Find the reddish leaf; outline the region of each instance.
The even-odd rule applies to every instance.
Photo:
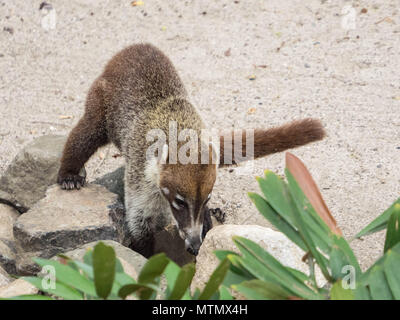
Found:
[[[336,220],[334,218],[326,205],[318,188],[311,175],[305,166],[302,161],[292,154],[288,152],[286,154],[286,167],[294,177],[304,194],[308,199],[316,212],[321,218],[329,227],[332,231],[334,233],[341,236],[342,234],[341,230],[337,226]]]

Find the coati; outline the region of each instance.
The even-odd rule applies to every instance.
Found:
[[[222,155],[233,152],[233,148],[224,143],[224,135],[220,136],[219,150],[213,143],[208,146],[213,158],[216,154],[217,163],[211,161],[207,164],[198,163],[176,164],[168,162],[170,155],[168,141],[156,155],[147,158],[146,153],[152,142],[147,141],[146,136],[149,131],[156,128],[169,132],[171,120],[176,123],[178,134],[188,128],[200,133],[205,126],[197,110],[189,101],[185,88],[169,58],[151,44],[135,44],[124,49],[115,55],[108,63],[103,72],[93,83],[87,96],[84,115],[70,133],[64,148],[58,175],[58,182],[64,190],[79,189],[85,184],[85,178],[79,175],[80,170],[96,149],[110,142],[114,143],[125,158],[125,203],[127,224],[133,240],[132,248],[146,256],[151,255],[152,231],[154,220],[161,213],[171,215],[189,252],[196,255],[206,233],[211,226],[206,207],[216,179],[218,168],[239,162],[227,163]],[[257,158],[322,139],[325,133],[321,123],[314,119],[297,120],[277,128],[255,130],[253,157]],[[242,151],[246,148],[244,132]],[[205,142],[199,138],[199,143],[203,146]],[[230,135],[234,136],[233,130]]]

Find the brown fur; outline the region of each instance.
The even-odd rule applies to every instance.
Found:
[[[174,199],[176,192],[186,199],[190,199],[192,201],[194,208],[194,220],[197,220],[204,202],[212,191],[216,178],[216,174],[215,165],[211,164],[188,164],[184,165],[180,164],[175,164],[171,165],[165,165],[161,172],[160,181],[160,187],[166,187],[172,191],[169,197],[171,203]],[[180,220],[177,215],[177,220]]]
[[[107,131],[105,124],[105,114],[103,90],[101,78],[94,82],[87,97],[86,104],[85,114],[71,132],[66,143],[61,160],[61,165],[58,176],[58,182],[66,189],[80,188],[84,183],[84,177],[78,176],[79,172],[85,163],[98,148],[108,143]]]
[[[325,132],[320,121],[315,119],[308,118],[303,120],[297,120],[279,127],[268,129],[254,129],[254,154],[246,154],[246,131],[238,132],[238,133],[242,140],[241,155],[246,158],[255,159],[274,153],[280,152],[291,148],[295,148],[324,138]],[[220,136],[220,151],[221,159],[220,166],[226,166],[238,163],[233,154],[233,146],[234,144],[229,141],[233,141],[236,132],[231,132]],[[225,137],[230,137],[226,144],[227,146],[224,145]],[[228,161],[232,158],[232,162]]]

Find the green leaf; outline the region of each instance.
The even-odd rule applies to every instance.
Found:
[[[119,290],[124,286],[130,284],[136,284],[136,281],[131,277],[125,273],[122,273],[120,272],[115,274],[115,279],[112,288],[110,296],[108,298],[109,300],[111,296],[118,297]]]
[[[237,285],[232,286],[234,290],[235,290],[244,295],[246,298],[254,300],[285,300],[292,295],[286,289],[276,284],[260,280],[250,280],[252,281],[247,281]]]
[[[123,272],[119,272],[115,274],[115,282],[116,282],[121,286],[123,286],[127,284],[135,284],[136,282],[132,277],[127,274]]]
[[[250,280],[256,279],[260,279],[264,281],[274,283],[278,285],[282,282],[281,281],[279,277],[269,269],[265,267],[265,266],[255,259],[251,257],[250,258],[246,257],[236,257],[235,259],[242,267],[242,268],[250,274]]]
[[[382,293],[372,293],[372,287],[377,287],[383,285],[384,287],[388,286],[393,296],[395,296],[393,290],[395,290],[397,285],[400,281],[400,280],[396,280],[397,274],[396,266],[400,265],[400,243],[399,243],[390,249],[371,266],[368,270],[361,274],[357,282],[357,286],[355,291],[355,295],[356,299],[361,300],[370,300],[374,298],[377,299]],[[382,270],[383,267],[384,278],[378,272]],[[373,289],[380,291],[384,289],[381,288],[377,289]],[[388,260],[388,257],[392,257],[392,258]],[[386,279],[385,283],[382,279]],[[396,270],[391,272],[391,269]],[[374,270],[375,275],[372,274]]]
[[[122,264],[120,260],[119,261],[118,257],[116,257],[115,264],[115,272],[118,273],[124,273],[124,269]]]
[[[198,300],[199,296],[200,296],[201,292],[199,288],[196,288],[192,298],[194,300]]]
[[[295,228],[296,224],[295,222],[294,215],[298,213],[294,205],[292,197],[288,191],[286,182],[270,170],[265,170],[265,179],[258,177],[257,180],[260,188],[264,196],[267,201],[275,211],[279,213],[284,220],[292,227]]]
[[[286,269],[294,275],[299,281],[304,283],[305,282],[310,280],[309,276],[302,272],[296,269],[291,268],[286,266]]]
[[[356,299],[380,299],[383,297],[389,298],[389,291],[395,299],[400,299],[400,279],[398,271],[398,267],[400,264],[400,242],[386,252],[385,255],[380,258],[365,272],[359,277],[359,281],[357,282],[356,295]],[[383,276],[381,272],[383,268]]]
[[[118,296],[124,299],[128,296],[134,293],[135,293],[142,299],[149,298],[152,294],[153,292],[157,292],[158,288],[158,287],[152,284],[142,284],[136,283],[138,284],[129,284],[122,287],[121,288],[118,293]]]
[[[128,284],[132,284],[136,283],[135,279],[123,272],[116,272],[114,281],[113,286],[111,291],[113,295],[118,296],[118,292],[121,287]],[[86,276],[90,279],[94,279],[94,276],[93,267],[88,265],[87,264],[80,261],[73,261],[73,262],[79,269],[83,271]],[[118,259],[115,260],[118,261]],[[116,268],[117,270],[117,265]]]
[[[325,224],[325,228],[320,228],[324,223],[321,218],[317,215],[309,202],[293,177],[287,168],[285,171],[289,184],[289,190],[295,201],[298,210],[301,214],[295,215],[296,222],[299,232],[302,236],[305,243],[312,256],[313,256],[320,268],[325,278],[330,282],[331,277],[327,267],[328,261],[319,251],[319,249],[327,251],[326,247],[328,246],[330,252],[331,243],[327,243],[328,238],[330,242],[331,237],[329,236],[331,233],[329,227]],[[308,213],[318,217],[314,219],[318,219],[322,222],[318,224],[312,223]],[[314,230],[314,237],[311,237],[309,230]],[[319,234],[317,238],[316,234]]]
[[[116,257],[114,249],[110,246],[105,245],[103,242],[99,242],[94,248],[92,257],[93,261],[93,265],[94,279],[96,291],[98,296],[104,299],[106,299],[110,293],[112,288],[115,276],[116,262]]]
[[[19,296],[12,297],[6,298],[0,298],[0,300],[55,300],[52,298],[47,296],[39,295],[21,295]]]
[[[366,285],[365,285],[362,283],[357,283],[356,288],[354,291],[355,300],[372,300],[369,290]]]
[[[94,279],[94,275],[93,268],[91,265],[87,265],[87,264],[80,261],[75,260],[73,261],[72,261],[79,270],[83,271],[84,275],[86,275],[89,279],[93,280]]]
[[[213,295],[213,294],[217,292],[220,285],[221,284],[222,284],[226,274],[229,269],[230,265],[230,261],[228,259],[224,259],[218,266],[214,271],[210,277],[205,287],[202,292],[198,298],[200,300],[206,300],[210,299]]]
[[[245,276],[238,274],[234,272],[230,269],[227,273],[224,279],[223,284],[223,285],[227,287],[231,287],[232,285],[242,283],[242,282],[254,279],[254,276],[250,275],[251,276]]]
[[[48,260],[40,258],[35,258],[32,260],[42,267],[50,265],[54,267],[55,269],[57,281],[58,281],[75,288],[91,296],[97,296],[95,288],[94,283],[69,266],[65,265],[53,260]]]
[[[174,287],[177,278],[181,270],[181,269],[175,262],[171,260],[166,267],[164,271],[164,274],[167,281],[167,287],[165,291],[165,297],[169,296]]]
[[[357,234],[355,237],[358,238],[377,232],[386,228],[387,224],[387,223],[395,208],[396,204],[400,204],[400,198],[399,198],[386,210],[379,216],[375,219]]]
[[[237,254],[236,253],[234,254],[229,254],[225,257],[231,262],[230,269],[231,271],[239,276],[243,277],[248,278],[247,280],[254,278],[251,273],[250,273],[241,265],[240,260],[241,257]]]
[[[30,283],[40,290],[47,293],[60,297],[67,300],[83,300],[83,295],[79,291],[64,284],[60,282],[56,282],[52,285],[45,279],[37,277],[23,277],[22,279]]]
[[[260,213],[273,225],[280,231],[284,234],[293,242],[298,246],[305,251],[307,251],[307,248],[303,240],[297,230],[296,230],[287,222],[282,218],[281,214],[274,210],[262,197],[255,193],[248,193],[248,195]]]
[[[71,258],[61,253],[62,254],[57,254],[58,261],[63,264],[65,264],[69,266],[73,269],[77,271],[79,271],[79,269]]]
[[[121,287],[125,285],[130,284],[136,283],[136,281],[131,277],[125,273],[123,272],[116,272],[110,296],[108,298],[110,299],[112,294],[114,297],[118,297],[118,293]],[[80,261],[73,261],[76,266],[90,279],[94,280],[94,276],[93,267],[86,264]]]
[[[324,237],[332,232],[328,225],[325,222],[317,213],[306,196],[289,170],[285,168],[285,174],[288,180],[288,188],[297,209],[300,213],[304,214],[303,220],[306,221],[308,226],[313,229],[316,233],[315,235],[322,238],[324,241]]]
[[[161,275],[168,264],[170,260],[169,260],[165,254],[166,253],[161,253],[151,257],[142,268],[138,278],[138,283],[145,284],[151,283],[155,283],[157,278]]]
[[[354,300],[354,294],[353,290],[343,288],[341,279],[340,281],[335,282],[332,287],[330,292],[331,300]]]
[[[88,248],[86,251],[86,252],[83,258],[83,262],[87,264],[88,265],[92,266],[93,264],[92,253],[93,255],[93,248]]]
[[[226,286],[222,285],[221,284],[219,291],[219,300],[234,300],[234,299],[230,293],[228,288]]]
[[[352,266],[355,271],[355,278],[358,279],[361,274],[361,269],[357,260],[354,253],[345,239],[337,235],[332,234],[333,243],[329,261],[331,270],[331,274],[334,280],[338,280],[343,278],[343,267],[348,266]]]
[[[370,296],[371,294],[372,299],[377,300],[392,300],[393,296],[382,267],[383,266],[377,265],[371,269],[371,271],[369,274],[367,282],[369,286]]]
[[[301,219],[307,224],[307,233],[316,244],[326,253],[330,250],[330,238],[326,235],[330,232],[329,228],[314,210],[295,180],[287,169],[285,171],[289,182],[289,186],[280,178],[270,171],[266,171],[265,175],[265,179],[259,178],[257,179],[262,190],[269,204],[280,217],[283,221],[279,221],[279,217],[274,216],[274,212],[266,208],[263,210],[259,210],[266,218],[304,251],[309,251],[308,247],[305,242],[304,236],[299,229],[299,215],[302,215]],[[323,262],[323,258],[319,259]]]
[[[169,294],[168,300],[177,300],[181,299],[189,287],[195,273],[195,264],[194,266],[193,262],[182,267],[178,275],[173,288],[170,295]]]
[[[389,249],[385,254],[386,258],[384,262],[384,267],[383,265],[385,275],[390,288],[393,295],[396,300],[400,300],[400,274],[399,270],[400,262],[400,254],[394,250],[400,251],[400,243],[398,243],[393,249]]]
[[[221,261],[225,259],[229,255],[235,255],[237,256],[238,254],[236,252],[228,250],[215,250],[214,253],[217,258]]]
[[[290,228],[280,221],[276,219],[270,211],[260,211],[266,218],[304,251],[308,251],[301,234],[299,234],[298,225],[298,220],[297,216],[301,213],[305,213],[302,218],[307,224],[309,228],[310,235],[314,242],[319,244],[322,250],[327,253],[330,247],[329,238],[325,235],[330,232],[330,229],[314,210],[302,191],[298,186],[296,181],[295,187],[288,185],[279,177],[270,171],[265,171],[265,179],[258,178],[259,185],[269,204],[281,218],[289,224]],[[297,197],[297,200],[305,204],[299,211],[294,197]],[[287,169],[285,175],[291,174]],[[293,230],[297,233],[298,237],[293,234]]]
[[[388,222],[387,229],[386,238],[384,248],[384,252],[396,245],[398,243],[400,243],[400,204],[396,203],[393,207],[392,213],[390,217]]]
[[[296,276],[265,250],[255,243],[242,237],[234,236],[233,239],[235,243],[243,255],[242,259],[240,261],[245,267],[259,279],[281,286],[287,289],[292,295],[307,299],[321,299],[322,297],[302,282]]]

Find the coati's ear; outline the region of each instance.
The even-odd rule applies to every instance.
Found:
[[[161,156],[158,157],[158,164],[166,164],[168,159],[169,152],[169,148],[167,144],[164,144],[161,151]]]

